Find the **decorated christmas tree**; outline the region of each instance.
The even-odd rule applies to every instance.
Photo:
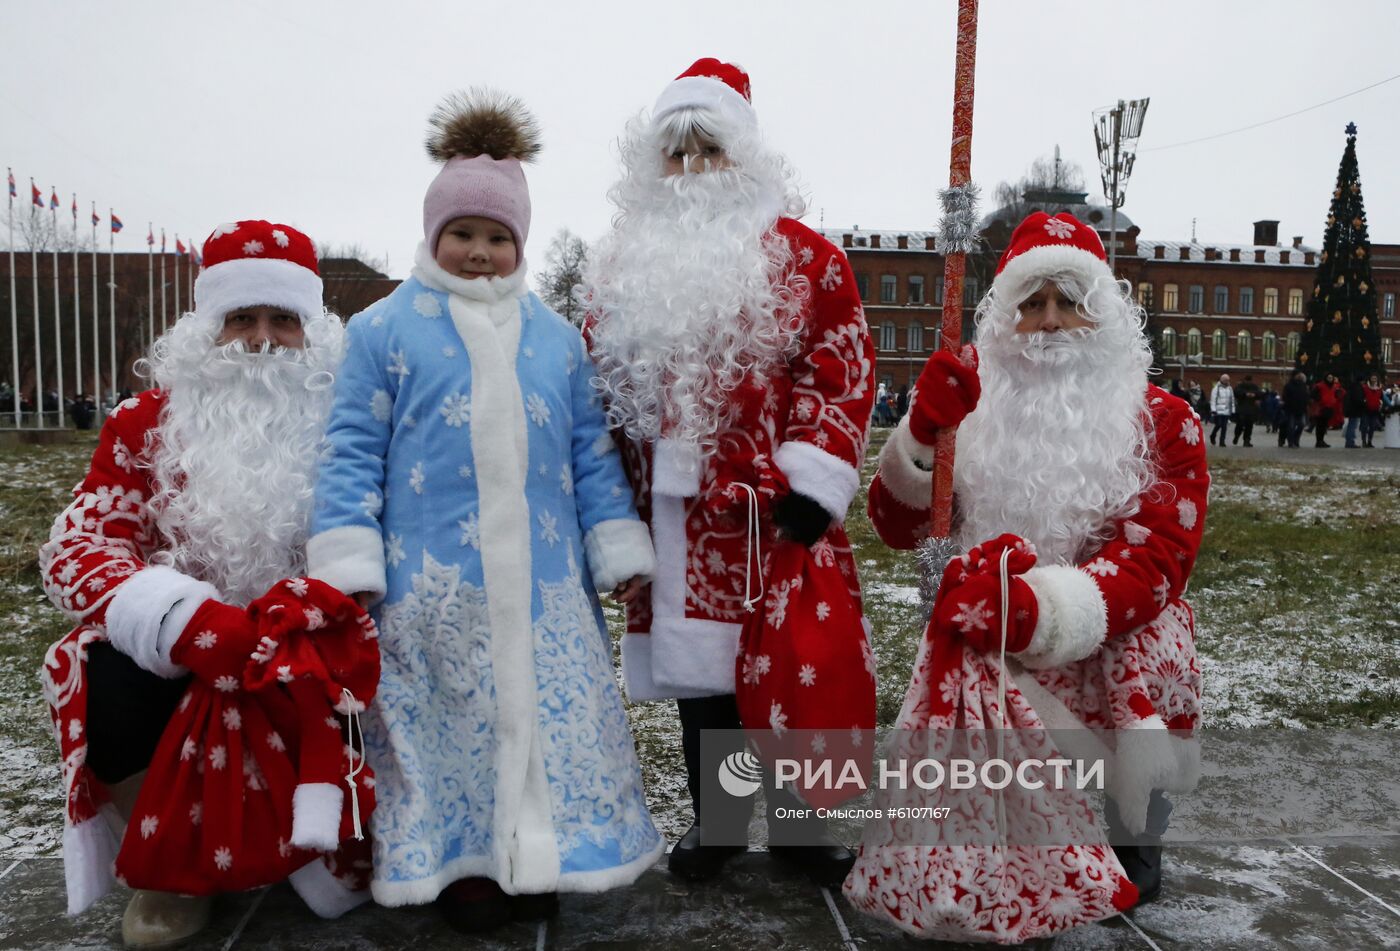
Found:
[[[1313,290],[1296,363],[1313,380],[1332,372],[1348,387],[1357,377],[1380,371],[1380,340],[1377,316],[1377,296],[1372,279],[1369,240],[1356,155],[1356,125],[1350,122],[1346,127],[1347,139],[1331,204]]]

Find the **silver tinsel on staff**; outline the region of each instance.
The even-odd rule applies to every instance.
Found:
[[[969,182],[962,185],[948,187],[940,191],[940,198],[943,208],[943,214],[939,223],[936,247],[939,253],[972,253],[978,245],[978,229],[977,206],[981,191],[976,184]]]

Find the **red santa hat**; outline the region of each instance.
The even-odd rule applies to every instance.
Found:
[[[757,119],[751,100],[751,88],[748,74],[739,66],[708,57],[698,60],[668,85],[657,99],[652,114],[653,123],[680,109],[700,109],[713,112],[741,127],[756,125]]]
[[[194,287],[195,311],[205,317],[220,321],[230,312],[247,307],[270,306],[296,313],[305,321],[323,315],[323,286],[314,245],[306,235],[292,227],[263,220],[245,220],[218,226],[206,240],[203,247],[203,265]]]
[[[1089,285],[1099,278],[1112,278],[1104,247],[1096,231],[1066,211],[1052,217],[1041,210],[1028,215],[1013,232],[1011,240],[998,265],[993,287],[1005,293],[1010,289],[1022,287],[1034,276],[1068,272],[1079,274]]]

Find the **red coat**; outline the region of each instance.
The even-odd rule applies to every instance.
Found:
[[[624,677],[634,700],[734,693],[735,663],[747,595],[759,590],[759,573],[750,561],[746,494],[724,491],[733,482],[760,488],[759,537],[765,551],[775,537],[768,505],[790,488],[819,502],[834,518],[830,528],[814,548],[819,557],[834,557],[854,596],[860,596],[856,568],[842,520],[858,489],[874,395],[874,356],[856,283],[843,252],[796,220],[781,218],[774,229],[791,243],[798,274],[811,291],[802,318],[804,338],[801,351],[762,388],[750,387],[735,396],[741,403],[736,421],[719,437],[719,447],[700,469],[688,469],[683,445],[668,439],[642,445],[620,437],[619,442],[641,515],[651,529],[658,562],[654,581],[628,609],[623,649]]]
[[[219,597],[213,585],[148,561],[161,547],[150,500],[153,493],[150,458],[159,440],[159,416],[166,394],[154,389],[120,403],[105,422],[87,477],[74,489],[74,502],[55,520],[49,540],[40,551],[41,578],[50,600],[77,625],[49,648],[40,676],[61,754],[66,797],[64,853],[69,913],[78,914],[110,889],[118,840],[101,812],[113,809],[110,794],[86,766],[87,648],[93,641],[108,640],[150,672],[169,677],[183,673],[155,634],[168,614],[172,620],[167,626],[178,631],[206,599]],[[297,873],[293,883],[317,912],[335,914],[358,902],[344,886],[365,888],[367,881],[351,882],[352,874],[368,875],[343,855],[334,876],[317,862]]]
[[[1156,484],[1141,497],[1139,511],[1115,525],[1112,537],[1076,566],[1042,565],[1023,575],[1040,602],[1039,621],[1030,645],[1018,658],[1052,700],[1029,698],[1049,727],[1086,725],[1092,728],[1136,732],[1126,753],[1120,739],[1120,756],[1129,760],[1142,789],[1188,789],[1194,784],[1199,752],[1181,733],[1169,738],[1164,730],[1195,732],[1201,715],[1201,673],[1194,646],[1194,616],[1182,597],[1200,547],[1206,514],[1209,479],[1200,421],[1187,402],[1149,384],[1147,399]],[[878,472],[869,489],[869,512],[876,531],[892,548],[911,549],[928,534],[931,475],[912,464],[918,447],[902,424],[882,452]],[[1126,814],[1134,805],[1119,801]]]

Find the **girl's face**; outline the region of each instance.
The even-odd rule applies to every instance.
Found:
[[[729,168],[732,164],[727,154],[722,146],[702,136],[692,134],[680,147],[663,154],[664,164],[664,176],[669,177],[686,173],[695,174]]]
[[[452,220],[445,226],[440,234],[434,256],[436,263],[449,274],[468,279],[496,276],[506,277],[517,269],[517,249],[514,237],[506,226],[495,220],[479,216],[463,216]]]

